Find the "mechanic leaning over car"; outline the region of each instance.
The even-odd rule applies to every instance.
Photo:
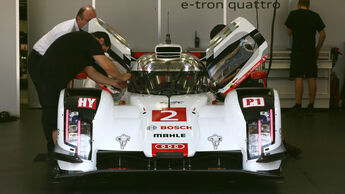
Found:
[[[70,81],[78,74],[83,71],[93,80],[99,83],[112,85],[112,86],[123,89],[126,85],[125,83],[131,76],[129,73],[121,74],[114,65],[103,53],[109,49],[111,43],[108,34],[104,32],[95,32],[91,34],[83,31],[79,31],[66,34],[60,37],[55,41],[51,45],[47,50],[38,64],[31,68],[30,74],[35,84],[41,106],[42,106],[42,122],[47,142],[48,153],[52,154],[54,149],[54,144],[56,143],[57,133],[57,119],[58,103],[60,91],[66,87],[69,81]],[[97,62],[106,73],[114,79],[112,79],[98,72],[93,66],[95,61]]]
[[[33,47],[28,57],[28,69],[30,76],[32,79],[37,90],[38,85],[38,81],[40,76],[40,72],[38,71],[38,67],[43,55],[44,55],[50,45],[57,39],[61,36],[71,32],[75,32],[79,30],[92,19],[96,17],[96,13],[92,6],[88,5],[87,6],[81,7],[78,12],[75,18],[61,23],[57,25],[40,39]],[[48,153],[53,152],[54,146],[52,135],[52,130],[57,128],[54,125],[54,129],[50,127],[45,115],[50,113],[45,113],[47,110],[43,110],[42,121],[45,136],[47,141],[47,145]],[[109,67],[109,59],[104,59],[103,51],[97,59],[104,61],[99,64],[108,64]],[[42,100],[40,97],[40,103],[47,103],[44,101],[44,96]],[[110,69],[107,71],[115,71]],[[56,120],[56,117],[51,120]],[[75,57],[74,55],[71,59]],[[43,109],[45,108],[42,106]]]
[[[37,65],[42,58],[49,46],[58,38],[63,35],[71,32],[78,31],[90,20],[96,17],[96,13],[92,6],[88,5],[80,8],[75,18],[63,22],[57,25],[37,41],[34,45],[28,57],[28,71],[31,78],[36,77],[33,70]],[[47,148],[48,146],[48,153],[54,146],[51,140],[51,133],[46,135],[46,130],[44,129],[46,139],[47,139],[48,143]],[[37,86],[36,79],[32,79],[36,88]]]
[[[285,24],[286,25],[288,34],[292,36],[292,49],[291,58],[290,77],[295,78],[295,91],[296,103],[292,110],[295,111],[299,111],[301,107],[303,92],[303,78],[308,78],[309,94],[309,103],[306,109],[311,113],[313,109],[316,92],[317,62],[317,59],[326,36],[325,29],[324,31],[325,25],[318,13],[309,10],[310,0],[299,0],[298,5],[298,9],[290,12]],[[315,43],[315,38],[316,32],[319,32],[319,37],[318,42],[316,47]]]

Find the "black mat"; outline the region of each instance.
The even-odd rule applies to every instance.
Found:
[[[49,155],[45,153],[41,153],[37,155],[33,160],[33,162],[47,162],[51,159],[47,156]]]

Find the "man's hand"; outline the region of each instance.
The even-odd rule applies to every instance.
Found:
[[[122,81],[126,81],[130,79],[131,78],[131,74],[129,73],[126,73],[122,74],[122,75],[120,79]]]
[[[131,78],[131,74],[129,73],[124,73],[126,74],[122,74],[120,80],[113,80],[113,82],[114,83],[110,84],[117,88],[122,89],[123,89],[127,86],[126,81],[130,79]]]
[[[320,52],[322,46],[326,37],[326,33],[324,28],[323,31],[322,29],[319,33],[319,38],[316,48],[316,59],[318,59]]]
[[[117,88],[122,89],[126,88],[127,85],[125,81],[116,80],[112,80],[112,81],[111,85]]]
[[[286,29],[289,36],[292,35],[292,30],[289,28]]]
[[[316,52],[316,60],[318,60],[320,54],[320,50],[317,49]]]

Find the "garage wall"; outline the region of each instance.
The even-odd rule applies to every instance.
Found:
[[[172,37],[172,41],[180,44],[186,49],[194,49],[194,44],[195,30],[200,39],[201,48],[206,48],[209,40],[209,32],[215,24],[223,23],[223,0],[162,0],[162,42],[168,30],[168,20],[167,16],[169,11],[169,31]],[[152,50],[157,41],[157,0],[96,0],[96,6],[98,15],[125,37],[134,51],[143,51]],[[338,23],[340,18],[345,18],[345,12],[342,11],[345,6],[345,1],[341,0],[333,0],[325,1],[311,0],[311,8],[320,14],[327,26],[326,30],[328,35],[325,43],[323,49],[327,50],[334,46],[340,47],[345,38],[345,26]],[[290,10],[296,9],[298,0],[278,0],[275,30],[274,48],[280,50],[289,48],[289,40],[284,23]],[[246,18],[256,26],[256,17],[255,0],[228,0],[228,23],[240,16]],[[270,42],[271,30],[271,25],[273,13],[273,4],[276,0],[260,0],[258,5],[259,29],[267,40]]]
[[[157,0],[96,0],[96,8],[98,16],[111,26],[127,40],[133,50],[142,50],[153,49],[157,42]]]
[[[167,16],[169,11],[169,29],[173,42],[181,44],[184,48],[189,49],[194,48],[194,39],[196,30],[200,39],[201,48],[206,48],[209,40],[209,32],[215,24],[223,22],[223,12],[222,8],[223,0],[162,0],[162,40],[163,42],[168,29],[168,21]],[[97,15],[104,20],[125,37],[134,51],[152,50],[157,41],[157,0],[96,0]],[[77,9],[81,6],[87,4],[91,4],[92,0],[75,0],[71,1],[65,0],[58,1],[52,0],[29,0],[29,44],[35,41],[55,25],[60,22],[74,17]],[[324,49],[328,49],[334,46],[340,45],[344,42],[345,26],[338,23],[340,18],[345,18],[345,12],[342,11],[345,6],[345,1],[341,0],[333,0],[323,1],[311,0],[311,8],[320,14],[327,26],[327,38],[325,44]],[[297,0],[278,0],[276,24],[275,29],[275,49],[285,49],[289,47],[289,39],[286,33],[284,22],[288,15],[289,11],[297,8]],[[228,24],[232,20],[239,16],[245,17],[256,26],[256,19],[255,0],[228,0]],[[270,41],[270,34],[273,11],[273,2],[276,0],[260,0],[257,5],[259,14],[259,29],[267,40]]]
[[[223,0],[162,0],[162,33],[161,42],[164,42],[166,33],[170,32],[172,41],[182,45],[184,49],[194,49],[194,40],[196,31],[200,41],[200,45],[201,49],[205,49],[209,41],[209,32],[216,24],[223,23]],[[98,15],[125,37],[134,51],[152,51],[157,41],[157,0],[96,0],[96,6]],[[256,14],[254,5],[252,0],[245,1],[241,0],[233,1],[228,0],[228,23],[240,16],[247,18],[251,22],[256,25]],[[274,0],[264,0],[265,4],[259,10],[260,30],[268,40],[270,36],[270,29],[273,11],[273,4]],[[281,39],[277,39],[275,45],[277,48],[285,48],[288,43],[286,32],[282,30],[283,21],[288,13],[288,1],[283,1],[278,4],[277,23],[276,27],[278,35],[284,37]],[[234,2],[236,6],[239,4],[239,8],[232,8]],[[245,7],[241,8],[243,4]]]
[[[18,0],[1,0],[1,8],[0,15],[2,26],[0,29],[0,43],[0,69],[1,67],[0,76],[0,87],[1,91],[0,98],[0,111],[7,111],[11,114],[16,116],[20,116],[19,97],[19,20],[18,9],[19,7]]]

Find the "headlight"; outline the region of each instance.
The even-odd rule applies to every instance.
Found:
[[[273,110],[271,109],[267,111],[261,111],[260,113],[260,117],[257,122],[255,121],[248,123],[247,128],[247,134],[248,140],[247,144],[248,152],[248,158],[251,159],[260,158],[258,157],[262,155],[264,149],[274,143],[274,123]]]
[[[90,156],[91,150],[91,124],[87,122],[79,120],[79,112],[75,111],[70,111],[66,108],[66,119],[65,124],[66,122],[65,131],[65,144],[66,144],[74,148],[75,148],[75,154],[84,159],[88,159],[92,156]]]

